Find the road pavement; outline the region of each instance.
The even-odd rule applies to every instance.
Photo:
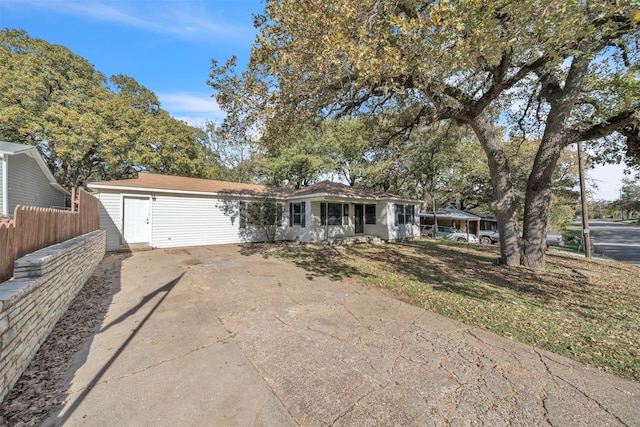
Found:
[[[628,224],[616,222],[596,220],[591,220],[589,226],[594,244],[595,252],[605,257],[629,263],[640,264],[640,226],[632,224]]]

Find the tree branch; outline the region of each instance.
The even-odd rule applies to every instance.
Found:
[[[634,115],[640,111],[640,103],[630,109],[619,113],[607,119],[600,123],[580,131],[572,131],[570,136],[567,139],[567,145],[572,143],[591,140],[605,137],[617,131],[621,131],[626,126],[636,122],[639,120]]]

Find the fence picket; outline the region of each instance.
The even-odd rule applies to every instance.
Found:
[[[78,200],[72,200],[72,204],[77,202],[77,208],[73,211],[62,211],[54,209],[25,206],[17,206],[14,211],[14,216],[12,220],[1,220],[0,225],[0,283],[11,278],[13,274],[13,268],[15,260],[29,253],[70,239],[77,236],[99,229],[99,200],[84,190],[80,190],[74,193]]]

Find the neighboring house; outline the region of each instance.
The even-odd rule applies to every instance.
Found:
[[[459,210],[451,206],[449,206],[434,212],[428,212],[420,213],[420,222],[423,227],[426,226],[433,225],[436,220],[439,227],[440,226],[448,226],[465,231],[469,234],[473,234],[480,238],[479,234],[479,229],[481,229],[482,220],[480,216]]]
[[[68,192],[58,184],[35,146],[11,143],[0,141],[0,216],[13,217],[15,206],[20,205],[42,207],[48,208],[53,207],[60,208],[65,206],[65,200]]]
[[[420,236],[416,217],[420,202],[387,193],[362,191],[339,183],[323,182],[298,190],[285,189],[258,185],[142,173],[137,178],[122,180],[89,183],[89,187],[101,201],[101,228],[107,230],[107,251],[139,245],[161,248],[261,241],[265,237],[254,231],[242,215],[242,210],[249,203],[270,198],[282,204],[282,217],[278,219],[277,240],[308,242],[329,240],[361,235],[376,236],[384,240],[393,240]]]

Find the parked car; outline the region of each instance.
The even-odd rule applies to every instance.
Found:
[[[478,243],[478,239],[476,235],[459,230],[455,230],[454,232],[446,234],[444,238],[460,242]]]
[[[547,247],[552,246],[564,246],[565,242],[562,235],[560,234],[547,234],[546,239],[547,243]]]
[[[444,236],[445,235],[451,233],[452,233],[456,230],[452,227],[444,226],[438,226],[438,235]],[[422,231],[422,235],[424,236],[433,237],[434,233],[433,232],[434,225],[424,225]]]
[[[480,242],[484,244],[489,244],[498,243],[499,241],[499,235],[497,231],[493,230],[480,230]]]
[[[492,244],[499,243],[499,234],[497,231],[487,232],[480,231],[481,237],[480,242],[484,244]],[[547,247],[552,246],[564,246],[565,242],[561,234],[547,234],[546,239]],[[522,236],[521,232],[519,236]]]

